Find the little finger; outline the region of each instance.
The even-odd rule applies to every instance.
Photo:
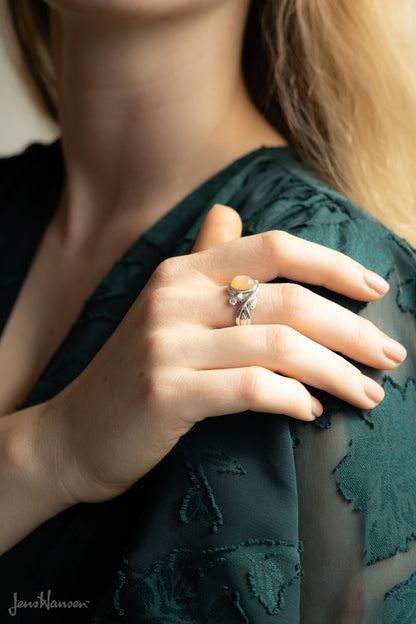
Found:
[[[186,393],[187,405],[198,405],[197,412],[194,408],[188,414],[185,405],[183,415],[194,422],[210,417],[236,413],[248,410],[286,415],[300,420],[311,421],[321,415],[323,409],[320,403],[299,381],[280,376],[264,368],[255,366],[251,367],[220,370],[214,370],[194,371],[187,376],[189,381]]]

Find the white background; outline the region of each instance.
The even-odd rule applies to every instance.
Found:
[[[18,63],[19,55],[14,44],[13,36],[7,26],[4,3],[0,0],[0,156],[11,154],[22,150],[28,143],[39,140],[48,142],[58,135],[58,131],[54,124],[50,122],[47,116],[41,112],[32,98],[28,89],[19,77]]]

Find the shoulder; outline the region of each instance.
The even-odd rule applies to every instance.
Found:
[[[376,373],[386,390],[386,398],[378,412],[395,413],[402,408],[413,417],[416,398],[415,390],[416,354],[414,349],[416,334],[416,253],[412,246],[320,180],[311,168],[294,153],[265,150],[260,159],[257,171],[253,170],[253,177],[249,185],[246,199],[241,204],[241,213],[247,235],[275,229],[283,230],[302,238],[342,252],[383,277],[388,281],[391,290],[380,300],[368,303],[353,300],[323,288],[304,284],[311,290],[369,319],[388,335],[398,339],[408,350],[408,356],[401,366],[387,374],[384,370]],[[329,406],[334,406],[334,412],[346,410],[331,397],[325,396],[326,410],[330,412]],[[282,281],[278,276],[275,281]]]
[[[242,206],[241,213],[245,227],[245,234],[254,234],[274,229],[280,229],[305,239],[337,250],[350,256],[387,279],[398,260],[405,265],[410,273],[416,275],[416,253],[409,244],[353,203],[320,180],[314,171],[292,148],[278,149],[265,149],[260,152],[257,167],[252,171],[253,177],[248,183],[248,197]]]

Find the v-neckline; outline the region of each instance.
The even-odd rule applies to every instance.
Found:
[[[128,247],[99,281],[86,301],[93,299],[97,296],[111,279],[118,266],[137,254],[143,242],[156,245],[160,245],[165,236],[164,232],[168,230],[173,234],[177,229],[177,225],[181,224],[182,231],[184,221],[192,223],[198,215],[200,211],[197,200],[199,196],[204,197],[208,189],[214,189],[220,187],[227,179],[231,177],[248,163],[262,153],[270,153],[293,154],[295,149],[291,146],[280,146],[278,147],[263,147],[257,148],[239,157],[210,176],[175,204]],[[65,182],[65,174],[60,139],[50,146],[57,149],[57,167],[59,171],[59,184],[56,191],[55,206],[51,205],[47,211],[47,218],[43,223],[43,227],[39,235],[35,249],[20,286],[23,285],[38,248],[58,206]],[[164,247],[165,256],[171,255],[172,249]],[[171,235],[173,244],[176,237]],[[83,316],[81,311],[79,316]]]
[[[0,288],[12,286],[13,294],[0,325],[0,335],[12,311],[17,298],[29,272],[39,247],[58,206],[65,183],[65,173],[60,139],[49,145],[34,144],[27,149],[28,154],[33,149],[43,150],[39,158],[29,164],[37,166],[35,172],[23,172],[30,177],[30,205],[26,187],[22,185],[16,197],[12,197],[12,205],[8,211],[11,219],[16,221],[14,225],[22,232],[22,225],[25,229],[27,240],[23,241],[24,252],[19,259],[10,258],[11,262],[6,264],[0,274]],[[186,213],[191,223],[195,218],[195,212],[189,209],[199,195],[203,196],[207,188],[219,186],[230,176],[262,152],[294,152],[291,146],[270,147],[261,147],[243,155],[210,176],[171,208],[138,238],[131,244],[97,284],[89,298],[93,297],[101,290],[112,274],[116,266],[132,256],[143,241],[159,245],[167,228],[175,231],[177,225]]]
[[[126,264],[137,262],[141,255],[141,251],[150,247],[163,247],[164,258],[172,255],[177,238],[175,232],[179,238],[184,229],[188,229],[196,223],[200,225],[205,214],[201,214],[201,207],[199,200],[218,189],[243,168],[261,154],[279,154],[286,158],[295,151],[291,146],[261,147],[241,156],[209,177],[189,193],[160,218],[130,246],[125,251],[98,283],[86,301],[70,329],[51,357],[23,403],[23,408],[30,404],[38,386],[45,378],[78,324],[82,323],[89,314],[89,305],[106,298],[106,294]],[[33,236],[15,281],[16,282],[15,295],[8,311],[6,320],[12,313],[17,297],[24,283],[47,228],[55,213],[64,187],[65,174],[60,140],[49,146],[41,146],[52,169],[46,168],[39,180],[32,180],[41,199],[44,193],[49,201],[42,202],[40,212],[26,209],[26,217],[29,213],[28,226],[33,226]],[[170,232],[170,247],[166,247],[166,231]]]

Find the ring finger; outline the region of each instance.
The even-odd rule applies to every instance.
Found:
[[[258,294],[259,301],[252,313],[252,322],[257,325],[281,324],[289,326],[327,348],[341,353],[368,366],[385,369],[395,368],[407,356],[404,347],[384,334],[371,322],[297,284],[284,283],[282,284],[260,284]],[[194,293],[187,290],[180,292],[181,312],[177,315],[176,320],[186,320],[213,329],[229,327],[235,325],[236,307],[229,306],[226,288],[216,287],[209,287],[200,292],[196,300]]]

